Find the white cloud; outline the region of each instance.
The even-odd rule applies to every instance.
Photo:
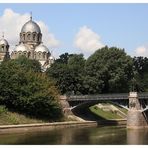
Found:
[[[29,20],[30,16],[30,14],[29,13],[21,14],[17,13],[10,9],[5,9],[3,14],[4,15],[0,16],[0,33],[1,35],[3,31],[5,33],[5,37],[8,41],[11,47],[9,48],[14,48],[15,45],[19,43],[19,34],[23,25]],[[40,26],[42,34],[43,34],[43,42],[46,46],[51,48],[52,47],[58,47],[60,42],[55,38],[54,34],[50,33],[48,27],[44,22],[40,21],[34,21]]]
[[[148,56],[148,48],[145,46],[141,46],[137,48],[136,48],[135,52],[136,50],[136,56],[144,56],[144,57]]]
[[[101,39],[99,35],[92,30],[86,26],[82,26],[84,27],[81,27],[78,33],[76,34],[74,42],[74,45],[78,48],[85,52],[91,53],[100,48],[104,47],[104,45],[101,41]]]
[[[53,33],[50,33],[48,27],[44,22],[40,21],[38,22],[37,22],[41,29],[43,36],[43,38],[44,44],[45,42],[48,47],[58,47],[60,45],[60,41],[58,41],[55,37]]]

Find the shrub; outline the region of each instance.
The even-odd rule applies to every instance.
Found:
[[[5,106],[0,106],[0,115],[3,114],[7,113],[8,110],[7,110]]]
[[[27,70],[20,65],[15,62],[13,60],[2,63],[0,67],[0,91],[1,89],[0,98],[0,103],[6,105],[9,109],[13,109],[15,111],[23,113],[31,116],[35,116],[37,118],[42,118],[52,120],[58,119],[62,116],[61,107],[60,108],[58,97],[59,99],[59,94],[54,84],[45,74],[37,72],[32,71],[31,69]]]

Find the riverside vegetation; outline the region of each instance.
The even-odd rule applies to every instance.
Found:
[[[61,55],[51,66],[46,72],[48,76],[54,80],[57,86],[62,94],[75,94],[77,95],[82,94],[86,95],[87,94],[114,93],[127,93],[132,90],[140,92],[148,92],[148,57],[136,57],[132,58],[131,56],[127,55],[124,49],[113,47],[110,48],[106,46],[102,48],[94,52],[91,56],[86,59],[84,58],[83,54],[70,54],[66,53]]]
[[[7,111],[6,115],[10,114],[7,112],[11,111],[10,116],[14,113],[27,117],[28,122],[35,122],[31,119],[39,120],[36,122],[49,121],[63,121],[63,115],[61,107],[59,101],[59,96],[64,94],[68,95],[73,94],[77,95],[82,94],[118,93],[122,93],[132,91],[130,90],[135,90],[139,92],[148,92],[148,57],[136,57],[132,58],[131,56],[127,55],[124,49],[113,47],[110,48],[106,46],[100,49],[99,49],[89,57],[86,60],[82,54],[73,54],[65,53],[59,56],[51,66],[43,74],[40,63],[38,61],[29,59],[25,57],[20,57],[14,60],[3,61],[0,66],[0,105],[4,107]],[[16,119],[19,124],[19,119]],[[2,113],[1,115],[0,115],[2,120]]]
[[[21,57],[15,60],[4,61],[0,66],[0,104],[5,106],[9,111],[14,112],[38,119],[42,119],[45,121],[55,121],[60,120],[61,117],[62,119],[62,110],[59,103],[59,94],[52,80],[48,78],[45,74],[41,72],[41,67],[38,61],[32,60],[29,59],[24,57]]]

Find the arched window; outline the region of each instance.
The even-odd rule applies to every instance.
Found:
[[[33,41],[36,41],[36,34],[34,32],[33,37]]]
[[[51,55],[49,52],[46,54],[46,58],[48,59]]]
[[[41,52],[38,52],[38,58],[41,59]]]
[[[23,36],[24,35],[20,34],[21,41],[23,41]]]
[[[26,58],[27,56],[27,52],[25,50],[23,53]]]
[[[4,46],[0,47],[2,48],[2,51],[4,51]]]
[[[31,34],[29,34],[31,33],[27,34],[27,40],[31,40]]]
[[[38,41],[40,41],[40,36],[38,34]]]
[[[47,58],[46,57],[46,52],[43,52],[43,59]]]
[[[23,54],[21,53],[23,52],[19,51],[18,56],[19,57]]]
[[[30,57],[31,53],[29,51],[28,54],[28,59]]]
[[[35,52],[34,55],[34,59],[37,59],[36,54]]]
[[[23,39],[25,42],[25,34],[23,34]]]

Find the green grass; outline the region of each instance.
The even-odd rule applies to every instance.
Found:
[[[43,123],[44,121],[28,117],[27,117],[24,115],[13,112],[8,111],[7,108],[3,107],[5,106],[0,106],[0,125],[4,125],[17,124],[21,124],[36,123]]]
[[[101,109],[94,105],[95,106],[92,106],[88,109],[92,110],[90,111],[97,115],[101,117],[102,118],[103,118],[107,120],[112,119],[122,119],[122,117],[121,117],[115,113],[114,113],[110,111],[104,111]]]
[[[121,111],[126,114],[127,114],[128,110],[124,108],[120,107],[116,105],[113,105],[116,107]]]

